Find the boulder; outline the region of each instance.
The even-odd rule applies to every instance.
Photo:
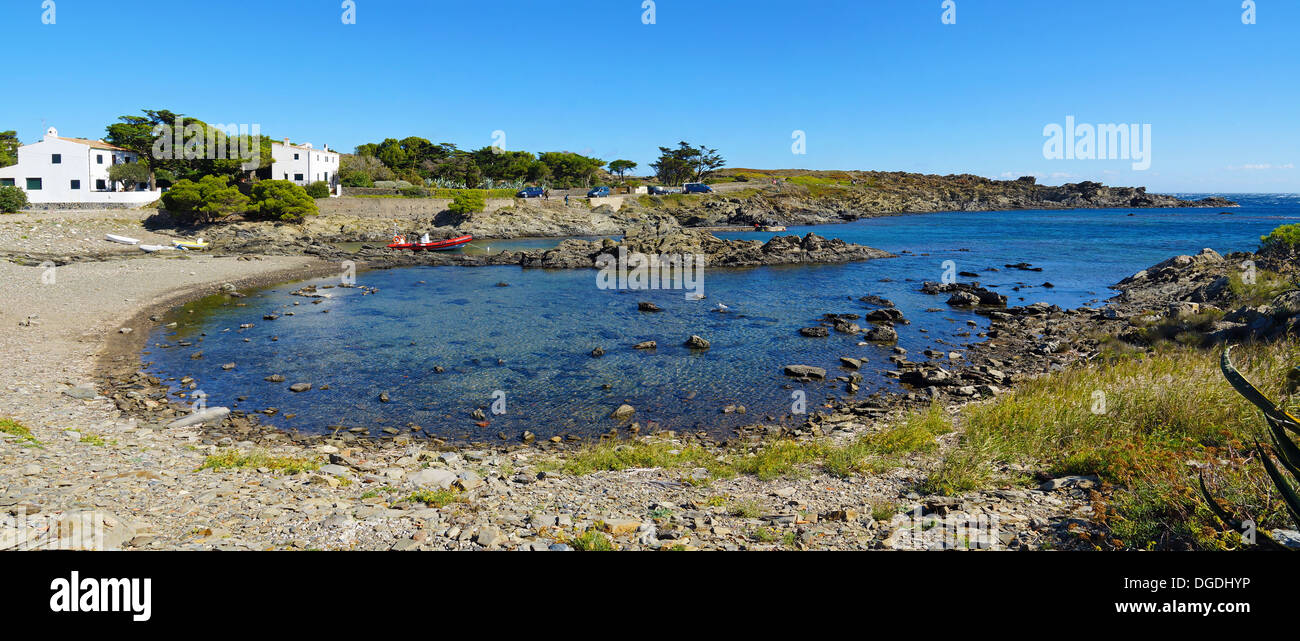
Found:
[[[826,369],[818,367],[803,365],[786,365],[783,370],[785,375],[797,378],[809,380],[816,379],[824,379],[826,375]]]

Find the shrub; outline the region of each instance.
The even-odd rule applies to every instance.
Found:
[[[126,190],[134,190],[137,183],[148,183],[150,175],[150,169],[143,163],[135,162],[133,163],[119,163],[109,168],[108,174],[110,182],[121,183]]]
[[[427,193],[423,187],[411,186],[400,190],[400,194],[405,197],[412,198],[423,198],[427,196]]]
[[[204,223],[235,214],[246,213],[249,209],[249,199],[235,187],[230,185],[228,177],[211,175],[203,177],[197,183],[187,179],[176,182],[162,197],[163,206],[169,212],[183,220]]]
[[[343,185],[349,187],[369,188],[375,186],[374,180],[368,175],[363,172],[353,170],[340,172],[340,180]]]
[[[20,188],[13,186],[2,186],[0,189],[0,212],[5,213],[15,213],[26,207],[29,203],[26,193]]]
[[[266,219],[297,222],[310,215],[317,215],[319,210],[314,200],[307,193],[305,189],[291,182],[283,180],[270,180],[257,183],[252,189],[252,204],[259,217]]]
[[[456,195],[449,208],[451,212],[462,215],[474,212],[479,212],[484,210],[486,206],[486,200],[482,193],[475,191],[467,191]]]
[[[1293,249],[1300,245],[1300,223],[1279,226],[1266,236],[1261,236],[1262,249],[1280,248]]]
[[[327,198],[330,196],[330,188],[328,184],[322,181],[317,181],[309,184],[305,189],[307,194],[314,199]]]

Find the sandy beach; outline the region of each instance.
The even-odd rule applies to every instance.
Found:
[[[489,450],[456,450],[401,436],[374,443],[340,438],[298,443],[275,432],[240,441],[201,427],[161,429],[124,413],[96,387],[107,373],[128,374],[139,367],[139,351],[152,325],[150,315],[229,285],[245,288],[333,273],[335,265],[306,257],[219,257],[197,253],[147,257],[130,253],[52,268],[0,263],[7,301],[0,311],[0,351],[7,365],[0,372],[0,414],[29,427],[32,440],[0,432],[0,548],[76,547],[60,523],[90,515],[107,533],[90,547],[137,549],[570,549],[565,541],[597,527],[624,548],[736,549],[837,548],[891,547],[929,548],[955,545],[940,532],[898,526],[900,499],[934,457],[917,455],[911,463],[878,475],[846,480],[821,471],[763,481],[749,474],[713,479],[705,466],[689,471],[650,467],[567,475],[556,443],[546,450],[516,443]],[[989,493],[972,502],[936,497],[917,506],[917,519],[966,509],[1002,520],[1002,538],[981,542],[986,546],[1014,547],[1053,539],[1052,527],[1088,510],[1080,494],[1014,491]],[[0,238],[0,251],[36,259],[75,251],[84,240],[63,226],[144,234],[137,220],[118,212],[31,215],[8,229],[48,228],[43,254],[32,256],[12,233]],[[879,427],[877,418],[843,417],[833,429],[841,441]],[[220,469],[199,469],[214,456],[256,456],[268,462]],[[670,433],[655,438],[658,448],[697,448],[692,439]],[[419,492],[449,492],[447,504]],[[305,469],[280,470],[284,461],[306,463]]]

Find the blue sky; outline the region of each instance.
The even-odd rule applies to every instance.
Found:
[[[1242,24],[1242,0],[956,0],[956,24],[942,24],[942,0],[655,0],[655,24],[643,24],[643,0],[356,0],[356,24],[342,24],[342,0],[55,0],[55,24],[42,24],[42,0],[0,0],[6,38],[0,129],[16,129],[24,143],[38,139],[46,122],[66,136],[100,137],[117,116],[162,107],[217,123],[258,123],[265,134],[349,151],[361,143],[415,135],[472,149],[493,144],[493,131],[504,131],[507,149],[565,150],[650,163],[658,146],[685,140],[717,148],[735,167],[894,170],[1010,177],[1033,173],[1050,184],[1088,179],[1119,185],[1147,185],[1152,191],[1300,192],[1300,1],[1256,0],[1256,24]],[[1081,123],[1151,124],[1151,169],[1135,172],[1129,160],[1057,160],[1043,158],[1044,128],[1069,116]],[[806,155],[791,153],[792,131],[806,131]]]

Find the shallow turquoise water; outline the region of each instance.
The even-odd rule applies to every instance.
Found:
[[[900,344],[914,354],[927,348],[958,349],[987,325],[980,315],[947,309],[943,298],[918,293],[921,280],[940,280],[947,259],[960,271],[980,272],[980,282],[1009,296],[1013,305],[1044,301],[1069,307],[1102,300],[1115,293],[1106,286],[1169,256],[1211,247],[1222,252],[1255,248],[1260,235],[1283,223],[1300,221],[1300,197],[1231,196],[1244,205],[1230,210],[1119,210],[944,213],[872,219],[844,225],[792,228],[787,234],[811,231],[904,254],[900,257],[844,265],[708,270],[704,278],[705,300],[687,300],[680,291],[614,291],[597,289],[595,270],[548,271],[503,267],[473,268],[421,267],[360,273],[357,284],[381,290],[370,296],[357,289],[329,289],[332,298],[318,305],[288,294],[299,285],[265,289],[242,300],[244,307],[227,306],[179,316],[185,327],[155,331],[143,356],[149,371],[165,377],[194,376],[211,404],[280,411],[265,422],[313,432],[333,425],[406,428],[409,423],[454,439],[485,439],[532,429],[541,439],[557,434],[598,435],[617,424],[607,415],[622,402],[637,408],[635,420],[672,429],[703,429],[716,433],[769,416],[791,422],[792,390],[805,391],[810,412],[829,397],[843,395],[840,382],[793,384],[780,373],[785,364],[817,365],[840,375],[838,356],[864,359],[862,395],[896,384],[879,374],[888,367],[889,347],[857,346],[855,337],[803,338],[796,333],[827,313],[863,313],[873,308],[856,299],[870,293],[892,299],[913,323],[899,328]],[[693,333],[711,340],[712,349],[694,353],[681,344]],[[1004,264],[1024,261],[1043,268],[1041,273],[1005,269]],[[666,311],[653,314],[637,312],[637,301],[653,301]],[[317,388],[300,395],[288,392],[289,383],[310,382]],[[630,346],[645,339],[658,341],[658,350],[636,351]],[[489,413],[489,425],[481,428],[471,414],[476,407]],[[490,414],[498,392],[504,393],[506,414]],[[744,404],[747,415],[722,414],[722,406]],[[742,232],[719,236],[763,239],[774,234]],[[263,382],[269,374],[284,374],[286,384]],[[158,348],[180,340],[195,342],[193,347]],[[262,321],[263,314],[288,312],[275,321]],[[601,359],[589,355],[598,345],[607,352]],[[377,401],[381,391],[392,396],[389,404]],[[526,241],[532,247],[557,241]],[[202,360],[188,358],[201,348]]]

